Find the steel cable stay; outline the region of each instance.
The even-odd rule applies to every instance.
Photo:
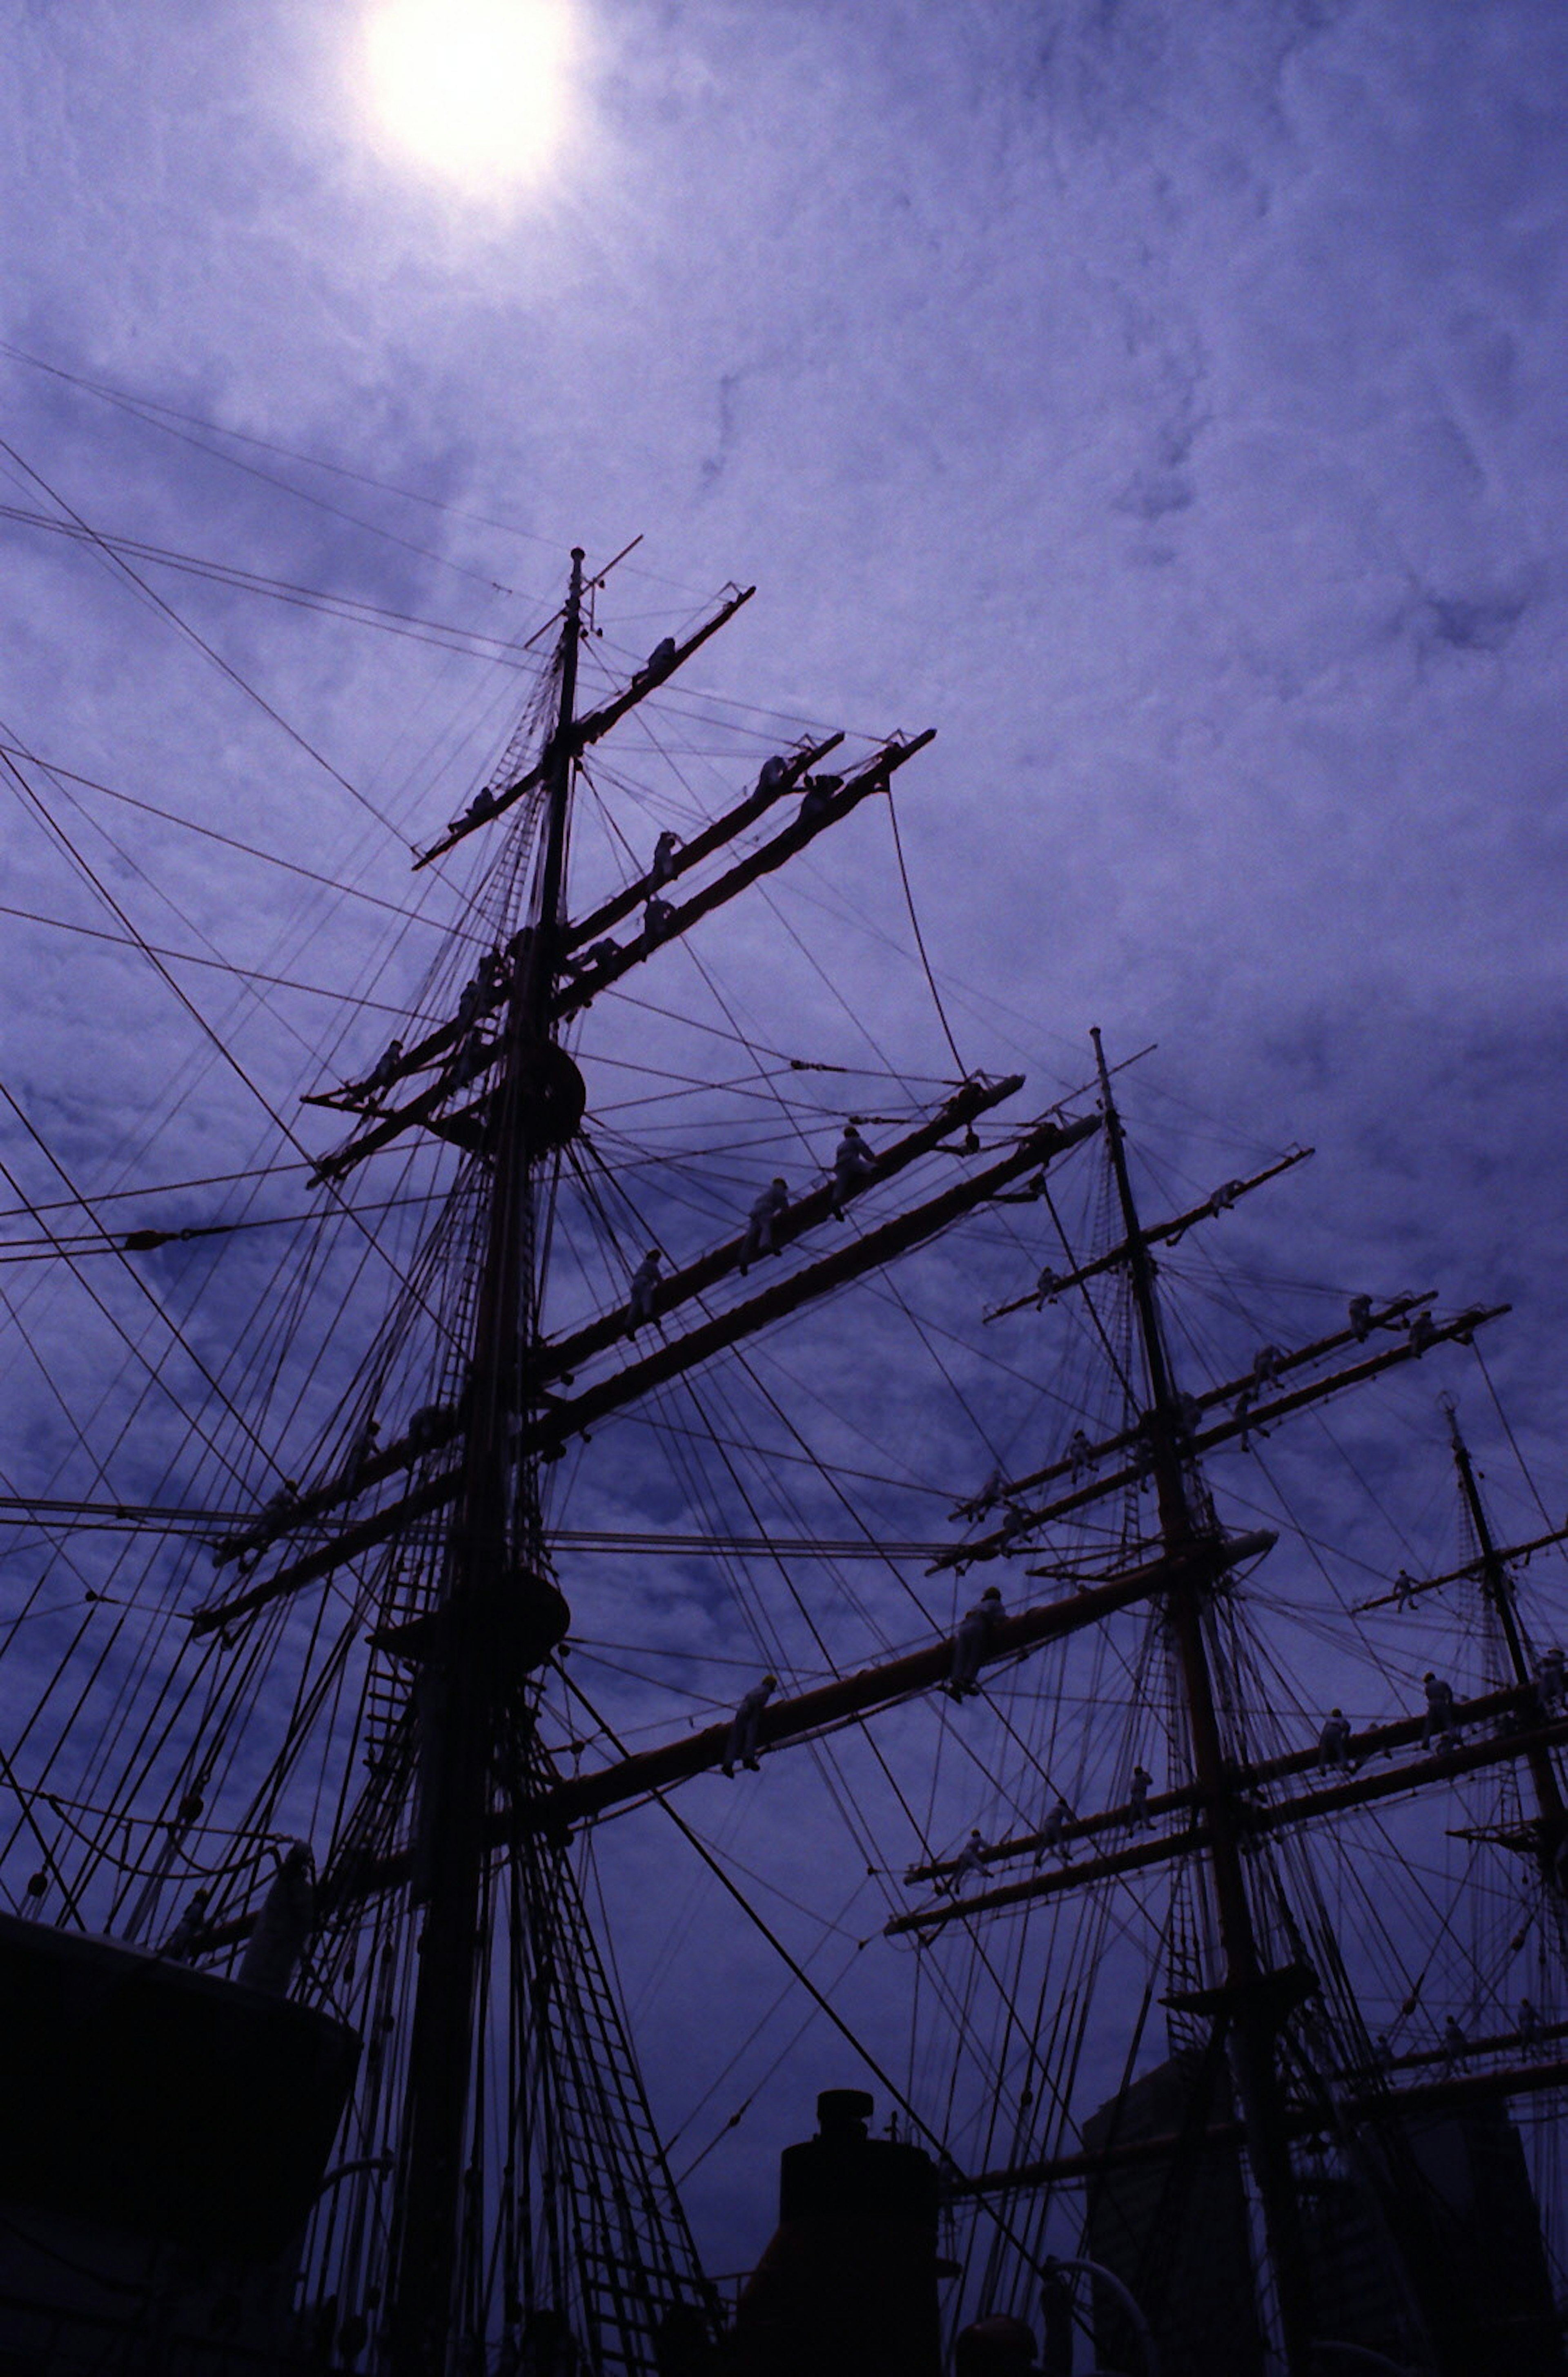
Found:
[[[158,545],[132,537],[14,505],[0,506],[0,519],[86,543],[119,560],[154,566],[249,594],[257,594],[350,624],[433,645],[440,651],[519,669],[528,667],[514,639],[436,620],[242,568],[235,565]]]
[[[359,1002],[352,993],[298,980],[293,974],[278,974],[238,963],[217,948],[197,925],[163,894],[159,894],[193,938],[204,942],[204,953],[198,949],[168,949],[130,926],[123,911],[114,910],[128,926],[126,934],[114,934],[67,917],[46,915],[33,908],[7,908],[7,914],[59,932],[72,932],[124,949],[137,949],[149,956],[226,974],[251,997],[262,1009],[310,1056],[317,1052],[266,994],[269,989],[288,989],[331,1000],[337,1006]],[[50,832],[89,884],[102,896],[102,888],[88,862],[76,849],[53,810],[48,810],[26,774],[26,765],[43,766],[24,751],[12,755],[12,747],[0,747],[0,763]],[[109,848],[122,870],[152,888],[144,867],[68,794],[66,797]],[[382,1012],[399,1012],[396,1008],[382,1005]]]
[[[543,546],[558,561],[563,550],[560,541],[537,536],[515,524],[482,518],[425,493],[404,488],[322,457],[306,455],[278,442],[184,412],[149,397],[133,395],[29,353],[12,344],[0,341],[0,352],[11,360],[80,389],[185,443],[202,443],[184,436],[181,432],[197,428],[212,437],[226,438],[399,496],[411,503],[466,519]],[[470,579],[491,592],[514,591],[497,588],[494,579],[461,565],[437,550],[413,545],[356,515],[342,512],[305,490],[241,462],[224,446],[203,444],[202,449],[247,476],[259,477],[296,501],[324,511],[373,537],[391,542],[425,559]],[[525,596],[543,606],[544,597]]]
[[[259,1105],[285,1141],[297,1147],[293,1132],[207,1020],[182,991],[165,967],[137,931],[127,914],[75,849],[54,818],[35,803],[47,829],[66,851],[73,865],[85,875],[96,896],[111,910],[191,1020]],[[373,1234],[365,1232],[367,1241],[386,1261],[386,1251],[377,1245]],[[340,1208],[351,1224],[354,1219],[353,1208],[345,1202]]]
[[[871,1857],[871,1847],[856,1818],[851,1800],[836,1784],[830,1770],[829,1754],[822,1745],[813,1745],[813,1759],[859,1856]],[[828,1655],[825,1641],[788,1572],[787,1564],[778,1560],[775,1569],[811,1640],[825,1659]],[[761,1522],[729,1454],[721,1451],[720,1460],[760,1535],[762,1531]],[[889,1767],[872,1739],[869,1746],[891,1788],[910,1813]],[[696,1390],[688,1385],[687,1392],[705,1419],[707,1411]],[[772,1654],[783,1664],[783,1652],[775,1649]],[[710,1438],[716,1445],[716,1429]]]
[[[216,1397],[233,1422],[244,1429],[245,1423],[204,1363],[139,1275],[132,1270],[129,1275],[159,1323]],[[102,1296],[85,1281],[78,1281],[86,1296],[118,1338],[130,1357],[142,1363],[150,1384],[160,1387],[178,1409],[178,1400],[140,1343],[133,1338]],[[0,1082],[0,1093],[28,1136],[69,1188],[71,1181],[8,1088]],[[221,1460],[215,1439],[192,1420],[191,1426],[212,1458]],[[14,1193],[19,1193],[18,1185],[7,1166],[3,1174]],[[251,1439],[257,1451],[264,1451],[258,1439]],[[237,1474],[228,1463],[223,1465],[237,1480]]]
[[[788,2037],[739,2104],[708,2143],[676,2174],[676,2184],[683,2187],[740,2124],[766,2086],[819,2018],[815,2006]],[[824,1993],[831,1999],[836,1995],[864,1948],[864,1942],[855,1942],[838,1971],[828,1980]],[[760,2019],[747,2046],[760,2037],[764,2025],[796,1987],[791,1977],[768,2015]],[[741,2059],[741,2050],[737,2050],[724,2069],[725,2077]],[[666,2151],[672,2150],[675,2139],[666,2141]]]
[[[385,831],[395,836],[395,830],[371,802],[268,701],[261,694],[134,570],[126,557],[105,543],[6,441],[0,437],[0,451],[46,495],[113,575],[117,569],[140,600],[194,646],[217,671],[265,715],[296,747],[353,799]]]
[[[12,904],[0,903],[0,914],[112,946],[129,949],[165,963],[188,965],[224,975],[242,985],[257,984],[266,988],[281,988],[343,1004],[341,990],[245,966],[230,958],[205,956],[198,952],[174,949],[131,933],[115,934],[104,928]],[[357,1007],[401,1017],[407,1009],[400,1003],[360,1000]],[[301,1154],[294,1168],[309,1169],[309,1161]]]

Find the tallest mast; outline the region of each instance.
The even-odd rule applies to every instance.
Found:
[[[1311,2310],[1303,2242],[1276,2066],[1275,2031],[1299,1989],[1297,1974],[1269,1972],[1263,1963],[1245,1879],[1240,1816],[1220,1726],[1204,1619],[1218,1571],[1213,1554],[1212,1526],[1201,1525],[1193,1506],[1185,1429],[1160,1331],[1154,1267],[1132,1193],[1122,1129],[1097,1029],[1093,1033],[1107,1144],[1123,1224],[1129,1273],[1150,1392],[1142,1426],[1156,1494],[1167,1583],[1163,1599],[1185,1703],[1194,1781],[1210,1835],[1209,1862],[1222,1965],[1219,1986],[1180,2001],[1210,2015],[1230,2037],[1231,2060],[1276,2294],[1285,2362],[1289,2377],[1304,2377],[1311,2359]]]
[[[529,1400],[525,1351],[536,1336],[535,1198],[537,1167],[574,1128],[581,1114],[581,1081],[551,1035],[551,1000],[557,962],[574,754],[572,737],[583,586],[581,549],[574,549],[560,649],[558,713],[546,754],[543,844],[528,926],[515,937],[502,1060],[489,1105],[490,1186],[485,1247],[470,1348],[461,1477],[441,1598],[430,1622],[418,1688],[419,1768],[413,1893],[424,1914],[400,2157],[389,2363],[391,2377],[442,2377],[449,2365],[479,2054],[475,2008],[488,1950],[486,1907],[490,1824],[497,1781],[519,1771],[509,1752],[527,1675],[558,1637],[561,1602],[539,1570],[539,1504],[531,1463],[517,1475],[513,1425]]]

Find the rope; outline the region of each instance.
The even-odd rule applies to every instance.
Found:
[[[1483,1354],[1478,1346],[1472,1344],[1470,1349],[1479,1368],[1493,1406],[1531,1497],[1550,1527],[1557,1523],[1547,1508],[1523,1454],[1498,1393]]]
[[[228,681],[245,695],[301,750],[317,764],[402,846],[410,848],[389,819],[236,669],[145,581],[120,553],[103,540],[11,445],[0,438],[0,450],[49,496],[105,561],[115,566],[152,608],[189,640]]]
[[[969,1069],[965,1067],[952,1032],[928,958],[919,923],[903,849],[894,799],[890,780],[887,794],[888,811],[896,858],[916,946],[926,976],[940,1027],[960,1074],[966,1081],[969,1077]]]

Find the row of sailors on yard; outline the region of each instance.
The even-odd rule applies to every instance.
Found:
[[[1250,1449],[1251,1415],[1261,1398],[1277,1385],[1289,1359],[1278,1345],[1268,1344],[1257,1348],[1251,1373],[1235,1399],[1233,1417],[1240,1426],[1239,1450]],[[1347,1300],[1349,1331],[1359,1343],[1364,1343],[1375,1326],[1394,1327],[1396,1323],[1375,1321],[1371,1296],[1360,1294]],[[1070,1439],[1067,1460],[1073,1483],[1093,1473],[1100,1459],[1081,1427]],[[1418,1354],[1440,1341],[1441,1332],[1424,1308],[1411,1314],[1405,1327],[1410,1346]],[[957,1506],[953,1517],[980,1518],[1000,1499],[1000,1476],[998,1471],[972,1501]],[[1203,1418],[1204,1405],[1197,1397],[1183,1394],[1177,1399],[1178,1416],[1183,1428],[1191,1434]],[[1048,1265],[1039,1274],[1036,1290],[1042,1300],[1054,1297],[1071,1282]]]
[[[955,1636],[949,1689],[955,1699],[978,1690],[977,1670],[1000,1613],[999,1592],[992,1586],[962,1621]],[[1442,1750],[1456,1746],[1459,1739],[1453,1686],[1429,1670],[1423,1679],[1425,1693],[1422,1747]],[[1317,1766],[1320,1774],[1355,1772],[1350,1751],[1354,1729],[1341,1709],[1335,1706],[1324,1723],[1319,1738]],[[1568,1700],[1568,1665],[1561,1649],[1545,1652],[1537,1664],[1536,1696],[1542,1714],[1547,1715]],[[1066,1834],[1074,1818],[1068,1801],[1059,1795],[1040,1828],[1034,1863],[1038,1867],[1047,1851],[1055,1851],[1065,1862],[1071,1859],[1071,1845]],[[1133,1766],[1123,1814],[1129,1829],[1146,1829],[1153,1823],[1148,1805],[1153,1777],[1139,1762]],[[966,1875],[983,1875],[990,1853],[980,1831],[973,1830],[953,1868],[952,1887],[959,1888]]]
[[[449,1438],[458,1425],[459,1413],[454,1405],[436,1403],[415,1409],[407,1422],[401,1443],[389,1449],[381,1445],[382,1425],[373,1416],[365,1416],[351,1439],[331,1490],[350,1493],[365,1482],[369,1466],[385,1451],[389,1469],[400,1462],[406,1464]],[[236,1559],[241,1574],[248,1571],[279,1537],[289,1531],[301,1515],[302,1495],[296,1481],[285,1477],[277,1489],[262,1503],[254,1522],[243,1534],[209,1540],[209,1547],[215,1566]]]
[[[790,1207],[787,1181],[776,1175],[751,1202],[737,1268],[743,1278],[755,1260],[779,1254],[778,1227]],[[854,1121],[846,1123],[836,1148],[830,1175],[831,1211],[841,1219],[845,1200],[874,1174],[877,1159]],[[650,1248],[633,1272],[629,1285],[625,1324],[628,1335],[653,1319],[656,1295],[662,1282],[664,1257],[661,1249]],[[488,1061],[487,1050],[478,1068]]]
[[[1048,1851],[1056,1854],[1065,1864],[1071,1861],[1071,1845],[1067,1834],[1075,1818],[1067,1798],[1058,1795],[1039,1828],[1034,1863],[1038,1868]],[[1153,1821],[1148,1805],[1154,1777],[1140,1762],[1133,1766],[1122,1815],[1129,1830],[1151,1829]],[[966,1876],[982,1876],[993,1853],[978,1829],[975,1828],[954,1864],[951,1887],[959,1889]]]
[[[484,822],[494,814],[509,788],[504,784],[484,786],[476,792],[462,813],[449,822],[449,831],[455,833]],[[677,649],[674,637],[663,638],[632,678],[632,687],[641,687],[652,677],[668,670],[675,663]]]
[[[682,846],[682,837],[666,828],[656,838],[653,855],[644,878],[650,892],[657,892],[679,872],[676,855]],[[845,780],[841,775],[819,774],[802,778],[801,819],[809,823],[823,815]],[[459,818],[450,821],[450,831],[483,823],[495,813],[504,788],[481,787]],[[770,794],[779,785],[792,763],[787,755],[774,754],[763,762],[755,788],[757,795]]]
[[[1065,1865],[1071,1862],[1071,1843],[1067,1834],[1075,1818],[1067,1798],[1058,1795],[1040,1826],[1034,1858],[1035,1868],[1043,1864],[1047,1852],[1054,1853]],[[956,1893],[969,1877],[984,1879],[994,1852],[978,1828],[974,1828],[952,1867],[949,1887]],[[1140,1762],[1133,1765],[1122,1817],[1129,1830],[1151,1830],[1153,1822],[1147,1806],[1154,1781],[1151,1773]],[[914,1869],[905,1880],[916,1879]]]
[[[790,1205],[788,1187],[783,1177],[775,1177],[759,1194],[751,1204],[737,1268],[741,1277],[746,1276],[752,1261],[781,1253],[776,1232]],[[876,1158],[854,1121],[845,1124],[833,1158],[830,1179],[832,1191],[831,1211],[842,1219],[844,1201],[876,1171]],[[628,1335],[654,1318],[655,1296],[662,1283],[663,1254],[658,1248],[650,1248],[631,1277],[625,1327]]]
[[[1425,1701],[1421,1741],[1423,1749],[1449,1750],[1457,1746],[1460,1738],[1453,1685],[1430,1670],[1422,1677]],[[1549,1716],[1568,1700],[1568,1660],[1561,1648],[1554,1646],[1541,1653],[1536,1662],[1534,1694],[1539,1714]],[[1354,1727],[1340,1707],[1333,1707],[1319,1734],[1317,1771],[1352,1773],[1357,1762],[1350,1756]]]
[[[980,1692],[979,1671],[995,1652],[1003,1609],[999,1588],[990,1584],[962,1617],[952,1636],[945,1690],[959,1702]],[[1422,1748],[1455,1746],[1459,1738],[1453,1686],[1429,1670],[1423,1679],[1425,1697]],[[1337,1705],[1323,1723],[1318,1743],[1319,1772],[1352,1772],[1353,1726]],[[1538,1663],[1536,1695],[1542,1713],[1547,1714],[1568,1700],[1568,1661],[1560,1648],[1543,1652]],[[1130,1821],[1136,1826],[1148,1822],[1149,1775],[1140,1764],[1133,1769],[1128,1809]],[[1047,1829],[1045,1845],[1056,1846],[1060,1839],[1059,1826],[1071,1819],[1065,1802],[1059,1802],[1052,1816],[1059,1820],[1055,1833]],[[777,1678],[768,1678],[769,1691]]]
[[[737,1269],[743,1278],[755,1260],[781,1253],[776,1232],[791,1203],[786,1181],[776,1176],[752,1201]],[[831,1175],[831,1211],[842,1219],[844,1202],[876,1170],[876,1158],[854,1121],[845,1124],[834,1154]],[[227,1539],[219,1558],[227,1559],[243,1547],[253,1559],[283,1531],[299,1501],[299,1489],[287,1479],[259,1511],[257,1523],[244,1539]],[[631,1276],[625,1323],[628,1335],[653,1319],[655,1296],[662,1282],[663,1254],[651,1248]],[[345,1461],[342,1482],[352,1487],[375,1451],[380,1425],[370,1419]],[[420,1440],[422,1425],[430,1415],[416,1414],[408,1430],[411,1451],[426,1449]]]
[[[1528,2051],[1539,2049],[1547,2033],[1539,2011],[1530,1997],[1524,1994],[1518,2002],[1513,2035]],[[1445,2071],[1452,2072],[1473,2046],[1459,2020],[1451,2013],[1444,2020],[1437,2051]],[[1419,2049],[1414,2058],[1397,2056],[1385,2033],[1378,2034],[1373,2042],[1373,2059],[1379,2070],[1390,2070],[1400,2060],[1419,2060]],[[1489,2036],[1474,2043],[1481,2049],[1501,2042]]]
[[[656,837],[652,857],[644,878],[648,892],[643,910],[643,931],[651,943],[665,938],[676,923],[676,910],[662,891],[680,873],[681,837],[667,828]],[[478,1016],[497,1005],[506,983],[506,961],[499,951],[488,954],[459,998],[455,1019],[461,1032],[468,1033]],[[357,1094],[372,1105],[378,1102],[401,1076],[406,1062],[405,1042],[395,1037],[367,1076],[356,1085]],[[563,971],[579,979],[590,975],[626,954],[621,944],[607,936],[562,960]],[[845,780],[842,776],[819,775],[804,778],[800,821],[812,822],[824,815]],[[487,787],[477,794],[452,828],[480,823],[494,812],[498,795]],[[759,794],[772,790],[791,764],[784,755],[774,755],[764,763],[756,786]],[[468,1050],[468,1080],[480,1069],[473,1050]]]
[[[480,1017],[492,1011],[504,1000],[510,977],[507,953],[496,949],[485,953],[459,997],[454,1016],[461,1040],[456,1053],[449,1060],[444,1086],[463,1087],[497,1051],[474,1030]],[[377,1105],[409,1067],[404,1041],[394,1037],[369,1073],[354,1088],[354,1093],[368,1105]]]
[[[681,870],[677,855],[682,846],[681,838],[667,829],[657,836],[652,860],[644,880],[648,889],[642,914],[643,933],[651,944],[667,938],[676,923],[676,911],[662,892]],[[798,821],[808,825],[827,816],[833,797],[846,781],[841,775],[820,774],[805,777]],[[593,943],[578,961],[568,960],[569,970],[577,973],[592,970],[624,953],[619,944],[608,939]],[[778,754],[765,763],[756,788],[760,794],[772,789],[790,763]]]

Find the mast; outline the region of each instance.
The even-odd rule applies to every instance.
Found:
[[[1160,1330],[1154,1271],[1131,1185],[1121,1125],[1097,1027],[1093,1033],[1107,1142],[1122,1219],[1128,1269],[1149,1386],[1145,1435],[1169,1580],[1163,1602],[1178,1660],[1199,1809],[1206,1819],[1207,1854],[1223,1967],[1219,1989],[1200,1992],[1201,2007],[1230,2032],[1234,2074],[1276,2292],[1286,2368],[1292,2377],[1305,2377],[1311,2352],[1311,2316],[1305,2255],[1275,2049],[1276,2025],[1299,1989],[1297,1975],[1267,1972],[1263,1965],[1243,1871],[1240,1815],[1228,1774],[1203,1623],[1215,1573],[1203,1526],[1195,1513],[1182,1455],[1183,1428]]]
[[[1464,1500],[1477,1543],[1480,1580],[1485,1595],[1498,1619],[1515,1683],[1527,1690],[1536,1684],[1520,1626],[1513,1581],[1492,1534],[1469,1451],[1451,1405],[1448,1414],[1452,1449]],[[1560,1893],[1556,1861],[1568,1828],[1568,1815],[1551,1751],[1543,1742],[1531,1741],[1525,1753],[1536,1796],[1538,1821],[1536,1845],[1543,1877],[1553,1891]]]
[[[417,1690],[421,1761],[413,1893],[425,1903],[399,2167],[389,2366],[392,2377],[438,2377],[448,2365],[475,2058],[475,2000],[485,1952],[482,1899],[491,1851],[490,1811],[509,1686],[518,1676],[519,1647],[540,1630],[550,1589],[536,1571],[540,1520],[531,1463],[525,1468],[514,1529],[509,1423],[521,1399],[523,1304],[531,1343],[537,1299],[533,1248],[534,1172],[555,1138],[545,1112],[553,1047],[550,1024],[574,758],[571,738],[581,613],[583,549],[575,548],[563,618],[557,723],[546,752],[547,805],[532,929],[517,936],[506,1023],[506,1051],[492,1101],[494,1148],[485,1249],[473,1330],[461,1483],[449,1546],[447,1582]]]

